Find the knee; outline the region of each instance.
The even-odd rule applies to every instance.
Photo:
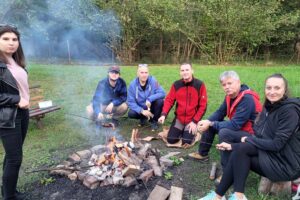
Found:
[[[122,116],[123,115],[127,112],[128,108],[128,106],[126,102],[123,103],[116,108],[116,110],[115,114],[118,115]]]
[[[225,128],[221,129],[220,129],[218,133],[219,137],[219,140],[222,141],[223,141],[229,138],[230,134],[230,131],[232,130]]]
[[[155,106],[156,108],[160,108],[159,109],[163,107],[164,100],[162,99],[158,99],[152,103],[154,107]]]
[[[131,118],[137,118],[138,113],[130,109],[128,113],[128,117]]]

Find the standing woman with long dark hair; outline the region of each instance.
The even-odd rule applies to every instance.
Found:
[[[29,89],[27,72],[25,69],[25,61],[20,39],[20,34],[17,29],[17,28],[11,25],[0,25],[0,136],[4,147],[5,153],[3,164],[3,173],[1,191],[2,196],[6,200],[17,200],[22,199],[20,194],[16,189],[18,179],[19,171],[22,161],[23,152],[22,148],[27,132],[29,120]]]

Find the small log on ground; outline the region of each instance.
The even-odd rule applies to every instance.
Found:
[[[67,158],[70,159],[70,161],[75,162],[80,162],[81,160],[80,156],[78,154],[74,153]]]
[[[76,154],[82,159],[87,159],[91,157],[92,153],[90,150],[83,150],[81,151],[77,151]]]
[[[136,179],[134,176],[126,176],[124,179],[123,187],[124,186],[129,187],[133,185],[136,185],[137,184],[137,180]]]
[[[158,164],[157,160],[155,156],[149,156],[146,160],[146,161],[151,167],[154,171],[155,176],[162,176],[162,169]]]
[[[147,200],[166,200],[170,194],[170,190],[167,189],[161,186],[157,185],[155,187],[150,194]]]
[[[279,182],[273,182],[266,178],[267,177],[262,177],[259,186],[258,191],[263,194],[271,194],[278,195],[283,193],[286,194],[291,194],[291,181]]]
[[[136,165],[130,165],[128,166],[124,169],[123,169],[122,173],[124,177],[131,175],[135,175],[140,172],[140,167]]]
[[[68,177],[70,180],[75,181],[78,177],[76,172],[74,172],[70,174],[69,173]]]
[[[150,178],[154,175],[154,170],[152,169],[148,170],[147,170],[142,173],[139,177],[139,179],[143,181],[145,183],[147,183]]]
[[[89,150],[93,153],[96,154],[100,154],[106,150],[106,146],[102,145],[97,145],[93,147]]]
[[[89,176],[89,175],[85,177],[83,183],[85,186],[91,189],[95,189],[97,186],[97,182],[99,186],[99,182],[97,178],[93,176]]]
[[[183,188],[172,186],[171,187],[171,193],[169,199],[170,200],[182,200],[183,192]]]

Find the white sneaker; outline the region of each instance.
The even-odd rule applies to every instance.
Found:
[[[234,193],[232,194],[231,194],[228,200],[243,200],[247,200],[246,196],[244,194],[242,199],[239,199],[235,193]]]
[[[210,191],[206,196],[199,199],[197,200],[219,200],[217,197],[217,193],[216,195],[215,191]],[[226,200],[225,196],[224,196],[220,199],[222,200]]]

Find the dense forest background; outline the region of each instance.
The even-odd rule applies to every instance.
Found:
[[[65,60],[100,60],[104,62],[119,62],[125,64],[130,64],[139,62],[156,63],[177,63],[188,60],[190,61],[211,64],[226,64],[238,61],[269,60],[283,60],[291,62],[299,62],[300,56],[300,0],[294,0],[168,0],[67,0],[63,1],[55,0],[3,0],[0,10],[0,22],[16,24],[24,36],[23,41],[29,57],[33,59]]]

